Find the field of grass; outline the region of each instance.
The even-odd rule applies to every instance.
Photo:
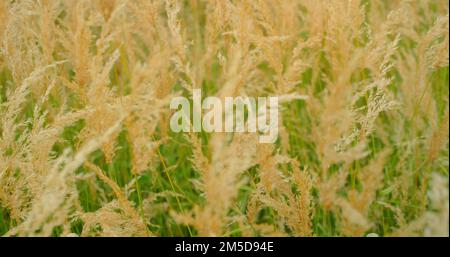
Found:
[[[0,0],[0,236],[368,236],[449,236],[449,4],[447,0],[72,0]],[[175,96],[191,97],[194,89],[201,89],[203,97],[278,96],[280,100],[278,140],[273,144],[259,143],[257,133],[174,133],[168,125],[173,111],[168,106]]]

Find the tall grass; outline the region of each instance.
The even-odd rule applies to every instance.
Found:
[[[238,0],[2,0],[0,4],[0,235],[14,236],[362,236],[373,233],[383,236],[448,236],[449,212],[448,192],[449,168],[449,45],[448,0],[399,1],[395,0]],[[175,133],[169,130],[170,100],[176,96],[191,97],[193,89],[201,88],[204,96],[278,96],[281,102],[279,138],[275,144],[260,144],[255,133]],[[307,96],[307,100],[298,100],[299,96]]]

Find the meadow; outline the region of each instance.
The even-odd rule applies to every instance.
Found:
[[[0,0],[0,236],[342,236],[449,236],[449,0]],[[173,110],[169,107],[171,99],[181,96],[191,99],[195,89],[201,89],[203,97],[279,97],[279,133],[275,143],[261,143],[256,132],[173,132],[169,125]]]

